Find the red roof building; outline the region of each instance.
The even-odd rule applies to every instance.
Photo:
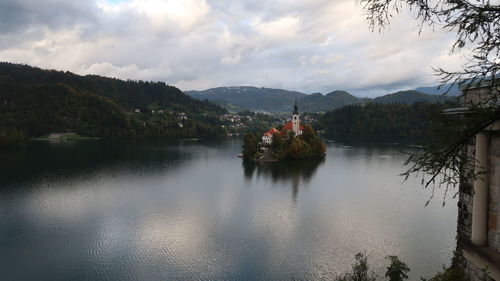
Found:
[[[296,100],[295,102],[294,109],[292,116],[292,121],[287,122],[283,127],[282,131],[280,131],[275,128],[273,128],[264,133],[262,137],[261,144],[264,148],[271,145],[272,143],[273,134],[277,133],[282,134],[282,132],[290,131],[294,131],[296,135],[301,135],[304,128],[301,122],[300,122],[297,104]]]
[[[280,131],[275,128],[273,128],[264,133],[264,137],[265,136],[271,137],[274,133],[280,133]]]
[[[292,121],[290,121],[286,123],[285,124],[283,127],[283,130],[293,130],[293,125]],[[301,132],[302,130],[303,132],[304,128],[302,124],[303,123],[299,121],[299,128]]]

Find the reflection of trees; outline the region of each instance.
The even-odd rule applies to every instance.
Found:
[[[104,140],[100,141],[87,141],[50,143],[46,142],[34,142],[24,147],[15,148],[0,154],[0,171],[6,173],[0,179],[0,185],[27,180],[26,175],[36,179],[43,176],[56,178],[88,174],[104,168],[109,169],[126,170],[127,172],[167,170],[171,167],[180,167],[185,162],[191,159],[195,144],[174,145],[163,141],[145,140],[129,140],[125,141],[117,140]]]
[[[305,159],[307,160],[284,161],[267,163],[265,162],[243,161],[243,166],[245,178],[251,179],[255,173],[257,177],[262,177],[267,179],[271,179],[273,183],[282,182],[286,183],[290,182],[292,184],[293,198],[296,199],[299,187],[300,184],[309,182],[319,166],[324,163],[324,159]]]

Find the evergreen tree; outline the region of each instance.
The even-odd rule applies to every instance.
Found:
[[[242,148],[243,150],[243,157],[246,159],[253,159],[255,156],[258,150],[259,141],[259,137],[257,135],[251,134],[245,134],[244,137],[244,143]]]

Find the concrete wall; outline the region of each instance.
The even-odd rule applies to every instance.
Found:
[[[475,255],[474,247],[471,242],[472,224],[473,196],[473,191],[474,180],[469,179],[462,182],[460,186],[458,209],[457,240],[456,262],[462,267],[471,281],[486,280],[493,280],[500,281],[489,277],[484,279],[484,268],[489,262],[481,262],[481,254]],[[488,217],[487,246],[485,248],[500,255],[500,220],[499,216],[500,210],[500,204],[499,200],[500,194],[500,131],[488,131],[488,170],[489,174],[486,176],[488,184]],[[472,139],[467,149],[467,155],[475,157],[475,140]],[[497,264],[496,260],[493,264]],[[491,265],[489,267],[491,272]]]
[[[488,245],[500,253],[500,242],[499,215],[498,217],[500,204],[499,200],[500,192],[500,132],[495,131],[490,134],[489,173],[489,182],[488,205]]]

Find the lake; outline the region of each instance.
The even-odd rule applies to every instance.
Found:
[[[349,269],[357,252],[366,252],[371,266],[381,278],[385,272],[387,255],[397,255],[411,267],[410,280],[428,277],[450,263],[455,245],[457,212],[456,201],[450,197],[442,207],[443,190],[436,190],[433,200],[425,207],[432,191],[421,187],[419,178],[411,178],[405,183],[400,175],[406,155],[400,151],[414,151],[410,146],[392,143],[329,143],[325,160],[259,164],[247,163],[236,157],[240,153],[241,141],[237,139],[218,141],[127,141],[35,142],[0,152],[0,280],[114,280],[328,280]]]

